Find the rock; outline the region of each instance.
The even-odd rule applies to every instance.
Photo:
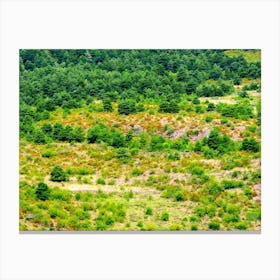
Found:
[[[141,134],[143,132],[143,128],[141,126],[137,125],[135,125],[133,129],[133,133],[137,135]]]
[[[34,219],[35,215],[33,214],[28,214],[26,217],[26,219],[31,220],[29,219]]]

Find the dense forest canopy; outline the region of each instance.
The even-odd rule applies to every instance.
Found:
[[[31,122],[48,118],[48,113],[58,107],[69,109],[81,107],[84,103],[89,104],[94,100],[103,100],[105,110],[112,110],[111,102],[129,102],[120,106],[120,113],[127,114],[137,112],[144,109],[141,103],[145,100],[152,100],[156,102],[168,102],[161,105],[161,110],[168,112],[175,112],[179,110],[174,103],[170,105],[170,101],[181,102],[182,96],[194,94],[200,97],[207,96],[222,96],[233,92],[233,85],[240,85],[242,78],[253,79],[260,78],[261,74],[260,60],[253,60],[245,59],[246,52],[254,56],[257,50],[245,50],[239,55],[228,55],[228,50],[93,50],[20,50],[20,119],[23,132],[31,129]],[[133,104],[140,102],[136,109]]]
[[[240,84],[242,78],[255,79],[260,77],[261,68],[260,61],[249,62],[241,55],[233,57],[227,56],[224,50],[20,50],[20,85],[21,101],[29,105],[38,105],[42,99],[47,97],[52,99],[56,105],[60,105],[63,101],[79,102],[83,99],[89,100],[93,97],[103,99],[107,97],[113,100],[130,98],[137,99],[150,98],[154,99],[163,98],[174,98],[179,99],[182,94],[189,94],[197,92],[203,95],[201,85],[207,85],[212,81],[230,81],[234,84]],[[214,91],[212,95],[222,95],[223,91]]]

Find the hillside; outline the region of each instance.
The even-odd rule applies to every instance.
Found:
[[[20,50],[20,205],[19,222],[20,230],[123,230],[130,231],[149,230],[194,230],[261,230],[261,63],[259,50]]]

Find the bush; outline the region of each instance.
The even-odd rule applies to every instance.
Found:
[[[140,176],[143,172],[139,169],[133,169],[131,173],[133,176]]]
[[[248,226],[246,222],[238,222],[237,224],[236,222],[235,228],[239,230],[246,230]]]
[[[258,152],[260,150],[260,146],[258,142],[253,138],[247,139],[249,138],[245,138],[242,142],[241,150],[247,151]]]
[[[181,191],[179,191],[175,193],[174,198],[175,201],[184,201],[185,200],[185,196],[183,192]]]
[[[104,179],[102,178],[98,178],[96,182],[97,184],[101,185],[105,185],[106,183]]]
[[[239,222],[240,218],[238,214],[228,214],[228,213],[224,215],[223,221],[227,223],[234,223]]]
[[[222,180],[221,184],[224,189],[230,189],[242,187],[244,186],[244,183],[242,181],[232,180]]]
[[[159,108],[159,112],[162,113],[162,112],[167,113],[177,113],[179,112],[179,108],[178,103],[177,101],[166,101],[162,103],[161,103]]]
[[[207,213],[207,209],[204,207],[200,206],[196,206],[194,209],[195,213],[200,217],[202,217],[206,215]]]
[[[111,146],[118,148],[121,147],[125,146],[125,138],[121,133],[120,131],[114,129],[113,131],[112,129],[111,136]]]
[[[110,99],[107,98],[103,100],[103,107],[104,111],[112,112],[113,110],[112,104]]]
[[[165,140],[162,136],[154,135],[151,138],[150,146],[150,150],[153,151],[161,151],[163,149],[163,145],[165,141]]]
[[[216,107],[214,103],[209,103],[207,109],[205,109],[209,112],[213,111],[217,108]]]
[[[68,179],[68,177],[66,173],[61,166],[55,166],[51,172],[51,175],[50,180],[56,182],[60,182],[67,181]]]
[[[177,231],[182,229],[182,226],[179,224],[173,224],[170,226],[170,230],[174,231],[175,229]]]
[[[122,161],[124,163],[126,163],[130,158],[131,160],[131,154],[129,150],[130,149],[124,148],[119,148],[117,151],[116,157]]]
[[[218,221],[212,221],[208,224],[208,228],[211,230],[219,230],[220,229],[220,225]]]
[[[46,140],[45,135],[41,129],[36,129],[34,132],[33,139],[34,143],[39,144],[45,144],[46,142]]]
[[[217,105],[217,110],[222,116],[235,118],[238,119],[248,119],[253,117],[254,115],[252,106],[247,102],[243,102],[241,103],[240,103],[232,105],[229,104],[221,103]]]
[[[168,221],[169,219],[169,213],[167,212],[163,212],[161,216],[161,220],[164,221]]]
[[[118,106],[118,113],[121,114],[128,115],[134,113],[136,113],[136,108],[135,101],[130,99],[128,100],[122,101]]]
[[[64,190],[58,187],[54,187],[56,188],[53,188],[51,192],[50,199],[55,200],[65,201],[69,202],[72,198],[72,192],[68,190]]]
[[[148,215],[152,215],[153,214],[153,210],[149,207],[147,209],[146,207],[145,214]]]
[[[248,221],[254,221],[261,220],[261,210],[259,209],[254,209],[246,212],[246,217]]]
[[[48,186],[44,183],[40,182],[38,185],[38,186],[35,192],[37,198],[44,201],[48,199],[50,195],[50,190]]]
[[[192,225],[191,226],[191,231],[197,231],[198,230],[198,226],[194,224]]]
[[[214,119],[210,116],[208,115],[205,117],[205,121],[208,123],[212,121]]]
[[[87,134],[87,138],[89,143],[103,142],[111,144],[111,134],[108,128],[103,124],[97,124],[89,129]]]
[[[243,192],[246,196],[251,197],[252,197],[253,192],[250,187],[246,186],[244,187],[243,188]]]
[[[55,156],[55,153],[53,151],[49,150],[42,152],[42,157],[50,158],[51,157]]]
[[[207,188],[208,193],[211,195],[217,195],[224,191],[224,188],[218,183],[216,182],[214,182],[210,184]]]

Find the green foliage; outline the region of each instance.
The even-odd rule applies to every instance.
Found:
[[[166,101],[160,104],[159,111],[161,113],[178,113],[179,111],[179,107],[177,102],[173,100],[171,101]]]
[[[51,172],[51,175],[50,180],[56,182],[60,182],[67,181],[68,179],[67,173],[63,170],[62,166],[55,166]]]
[[[46,140],[45,135],[41,129],[37,129],[34,131],[33,138],[34,143],[39,144],[45,144],[46,142]]]
[[[134,100],[130,99],[126,100],[125,100],[119,103],[118,108],[118,113],[121,114],[128,115],[134,113],[138,112],[137,111],[136,108],[136,104]]]
[[[219,80],[216,82],[212,81],[210,82],[208,81],[201,84],[196,88],[196,93],[199,97],[206,96],[204,97],[219,96],[223,96],[232,93],[234,90],[233,86],[230,82]]]
[[[165,139],[162,136],[154,135],[151,137],[150,144],[150,150],[153,151],[161,151],[163,148],[163,144],[165,143]]]
[[[102,178],[98,178],[96,182],[97,184],[101,185],[105,185],[106,183],[104,179]]]
[[[241,150],[254,152],[258,152],[260,150],[260,146],[258,142],[253,138],[246,138],[242,141]]]
[[[243,89],[242,91],[238,92],[238,96],[241,98],[248,98],[248,94],[247,91]]]
[[[215,111],[216,107],[215,104],[210,102],[207,107],[206,111],[208,112]]]
[[[226,134],[222,135],[220,133],[218,129],[219,128],[214,128],[210,133],[209,135],[204,141],[208,146],[210,149],[215,150],[218,154],[222,154],[226,153],[235,149],[235,145],[233,140],[227,135]]]
[[[185,198],[185,194],[181,191],[179,191],[175,193],[174,198],[175,201],[183,201],[187,198]]]
[[[161,214],[161,218],[159,218],[163,221],[168,221],[169,219],[169,213],[168,212],[164,212]]]
[[[152,215],[153,213],[153,212],[152,208],[148,207],[147,209],[146,207],[145,214],[148,215]]]
[[[217,221],[212,221],[208,223],[208,228],[211,230],[220,230],[220,223]]]
[[[89,143],[93,143],[100,142],[110,143],[111,141],[110,132],[108,128],[103,124],[97,124],[89,129],[87,135],[87,139]]]
[[[208,114],[205,118],[205,121],[208,123],[212,122],[213,118],[209,115]]]
[[[244,186],[244,185],[243,181],[233,180],[222,180],[221,184],[222,186],[222,188],[227,189],[239,188]]]
[[[242,230],[246,230],[248,226],[248,224],[246,222],[242,221],[237,223],[236,223],[235,227],[237,228],[235,229]]]
[[[246,219],[249,221],[254,221],[261,220],[261,210],[257,208],[256,209],[250,210],[246,212]]]
[[[116,157],[122,162],[124,163],[129,162],[127,161],[131,159],[131,154],[129,150],[130,149],[124,148],[119,148],[117,151]]]
[[[109,98],[105,98],[103,101],[103,107],[104,111],[112,112],[113,110],[112,104],[110,99]]]
[[[217,106],[217,110],[222,116],[235,118],[238,119],[245,119],[245,120],[253,117],[254,116],[253,109],[249,102],[245,102],[247,101],[240,103],[239,103],[232,105],[223,103],[219,103]]]
[[[206,189],[210,195],[217,195],[223,192],[224,191],[224,187],[220,184],[216,182],[212,182]]]
[[[50,191],[49,186],[42,182],[40,182],[37,187],[35,193],[37,198],[44,201],[48,199],[50,195]]]
[[[72,196],[72,192],[68,190],[64,190],[57,187],[56,187],[54,188],[53,188],[51,192],[50,199],[55,200],[65,201],[69,202],[71,200]]]

